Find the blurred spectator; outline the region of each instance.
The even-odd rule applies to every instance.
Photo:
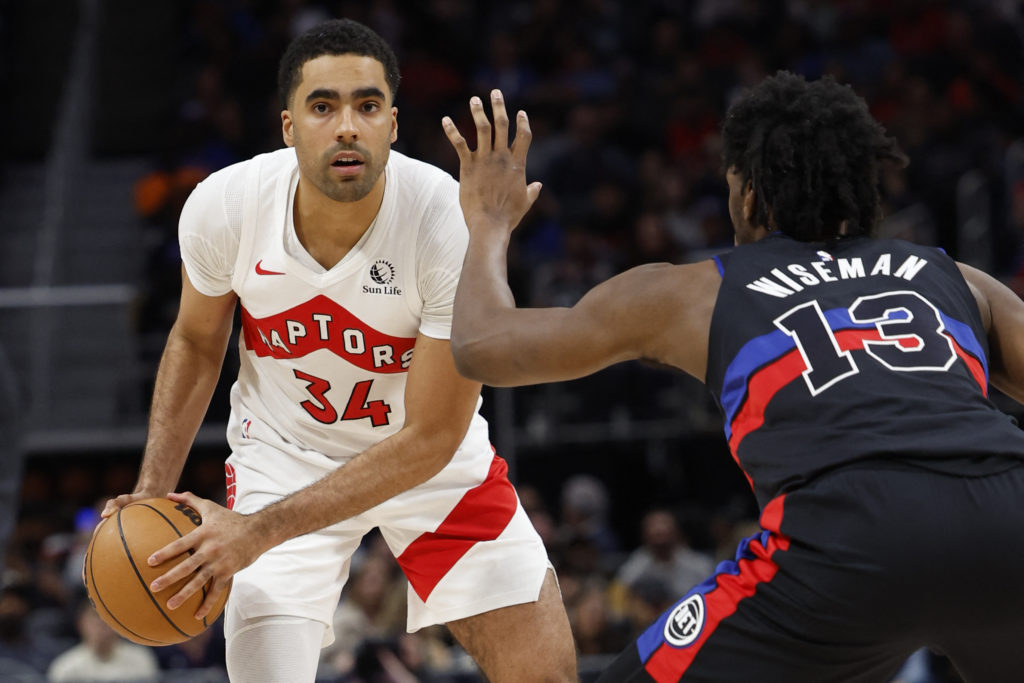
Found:
[[[625,587],[634,586],[640,579],[651,579],[661,582],[677,597],[681,597],[693,587],[705,580],[714,570],[714,562],[710,557],[692,549],[680,529],[675,515],[667,509],[659,508],[646,513],[642,521],[642,545],[631,553],[616,574],[615,581]]]
[[[567,611],[578,651],[582,655],[617,653],[629,644],[631,635],[630,623],[618,616],[612,608],[606,591],[607,583],[599,579],[592,579],[585,582],[572,602],[567,602]]]
[[[525,512],[550,553],[556,544],[556,537],[557,525],[538,489],[530,484],[518,483],[517,488],[519,498]]]
[[[125,641],[101,619],[87,600],[83,600],[78,606],[76,623],[81,637],[81,643],[60,655],[51,664],[47,672],[50,683],[96,681],[108,682],[121,681],[142,682],[159,680],[157,659],[150,649]]]
[[[219,619],[208,628],[192,638],[180,643],[164,647],[155,648],[151,651],[155,654],[160,671],[175,671],[188,670],[194,673],[201,671],[207,673],[207,679],[217,681],[226,680],[227,676],[225,661],[225,642],[223,630],[223,619]],[[189,679],[198,683],[200,679],[198,675]]]
[[[561,502],[561,519],[558,533],[560,545],[566,545],[584,541],[603,557],[614,557],[621,551],[619,539],[608,523],[609,507],[609,496],[606,484],[592,475],[580,474],[569,478],[562,487]]]
[[[28,623],[32,606],[30,599],[31,590],[24,578],[13,576],[6,571],[3,586],[0,590],[0,670],[7,669],[43,673],[49,662],[49,658],[40,646],[35,636],[28,627]]]
[[[363,547],[353,558],[349,577],[333,619],[335,642],[321,651],[320,671],[337,675],[348,674],[354,670],[361,645],[366,638],[380,642],[391,642],[405,629],[405,595],[406,585],[395,561],[381,538],[376,534],[365,541]]]
[[[63,578],[65,589],[72,596],[83,589],[82,574],[86,552],[94,531],[100,520],[99,511],[105,500],[92,507],[84,507],[79,509],[74,518],[74,530],[67,540],[68,546],[64,565]]]
[[[624,602],[621,609],[629,629],[631,638],[635,639],[678,600],[682,597],[682,594],[672,593],[668,585],[660,579],[653,576],[642,575],[627,585],[623,596]]]

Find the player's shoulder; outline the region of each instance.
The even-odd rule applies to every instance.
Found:
[[[654,262],[640,265],[624,272],[632,275],[633,279],[640,282],[662,282],[670,286],[683,282],[719,279],[718,267],[713,259],[708,258],[693,262],[680,264],[664,262]]]
[[[669,308],[677,307],[707,297],[713,298],[721,284],[721,278],[717,267],[713,260],[707,259],[696,262],[682,264],[664,263],[650,263],[637,266],[623,272],[605,283],[612,286],[610,293],[614,292],[613,296],[639,298],[652,304],[659,302]]]
[[[279,174],[293,171],[297,164],[294,148],[283,148],[281,149],[256,155],[248,159],[234,163],[210,174],[196,187],[193,194],[224,196],[242,192],[248,175],[248,171],[255,166],[259,169],[261,179],[275,178]]]
[[[457,194],[458,183],[450,174],[434,165],[414,158],[392,149],[389,156],[388,164],[389,172],[394,176],[400,192],[404,195],[418,197],[426,201],[432,201],[440,198],[449,199],[453,189]]]

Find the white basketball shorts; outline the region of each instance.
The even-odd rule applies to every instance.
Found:
[[[506,462],[493,453],[467,453],[460,449],[446,468],[431,479],[359,515],[316,532],[296,537],[265,552],[251,565],[236,574],[226,610],[225,633],[230,640],[232,627],[244,621],[272,615],[295,616],[321,621],[325,627],[323,646],[333,643],[332,618],[348,575],[352,556],[364,535],[377,526],[408,580],[407,631],[480,614],[493,609],[536,601],[549,563],[543,543],[527,517],[509,480]],[[262,439],[248,438],[235,441],[226,465],[228,505],[240,513],[252,513],[324,477],[338,466],[329,457],[281,442],[272,446]]]

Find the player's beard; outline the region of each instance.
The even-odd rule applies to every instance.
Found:
[[[338,145],[323,154],[318,171],[319,178],[315,184],[327,197],[340,202],[356,202],[369,194],[383,171],[387,161],[389,148],[385,149],[381,155],[374,154],[360,144],[351,144],[347,145]],[[361,155],[364,163],[362,172],[358,177],[341,178],[331,172],[331,162],[332,158],[341,151],[354,151]]]

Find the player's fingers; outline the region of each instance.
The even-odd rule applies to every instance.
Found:
[[[175,502],[184,504],[199,512],[201,516],[204,516],[211,506],[217,506],[217,504],[202,498],[190,492],[187,491],[179,493],[173,492],[167,494],[167,498]]]
[[[542,187],[542,183],[538,182],[532,182],[527,187],[527,196],[528,206],[532,206],[540,194]]]
[[[521,167],[525,167],[528,149],[532,140],[532,131],[530,127],[528,116],[525,111],[521,110],[517,113],[516,122],[516,134],[511,146],[511,152],[515,163]]]
[[[460,163],[463,163],[469,158],[470,152],[468,144],[450,117],[446,116],[442,120],[442,126],[449,140],[456,152],[460,160]]]
[[[205,618],[212,610],[218,601],[223,592],[229,584],[229,580],[223,580],[217,579],[209,583],[209,587],[201,604],[194,614],[194,617],[199,620]]]
[[[146,561],[152,567],[158,566],[167,560],[187,552],[195,547],[197,539],[196,536],[198,529],[175,540],[152,553]]]
[[[114,514],[118,510],[134,501],[134,494],[123,494],[112,499],[108,499],[101,513],[101,518],[106,518]]]
[[[167,604],[168,609],[174,610],[181,606],[189,597],[203,589],[209,579],[208,573],[201,567],[184,586],[176,593],[168,599]]]
[[[494,124],[494,150],[504,150],[508,148],[508,136],[509,122],[502,93],[498,88],[491,91],[491,105]]]
[[[491,125],[484,110],[482,101],[479,97],[473,96],[470,101],[470,108],[477,132],[477,153],[490,150],[492,143],[492,130]]]
[[[149,587],[152,593],[157,593],[179,581],[188,577],[201,568],[201,561],[197,559],[196,555],[191,555],[152,581],[151,580]]]

